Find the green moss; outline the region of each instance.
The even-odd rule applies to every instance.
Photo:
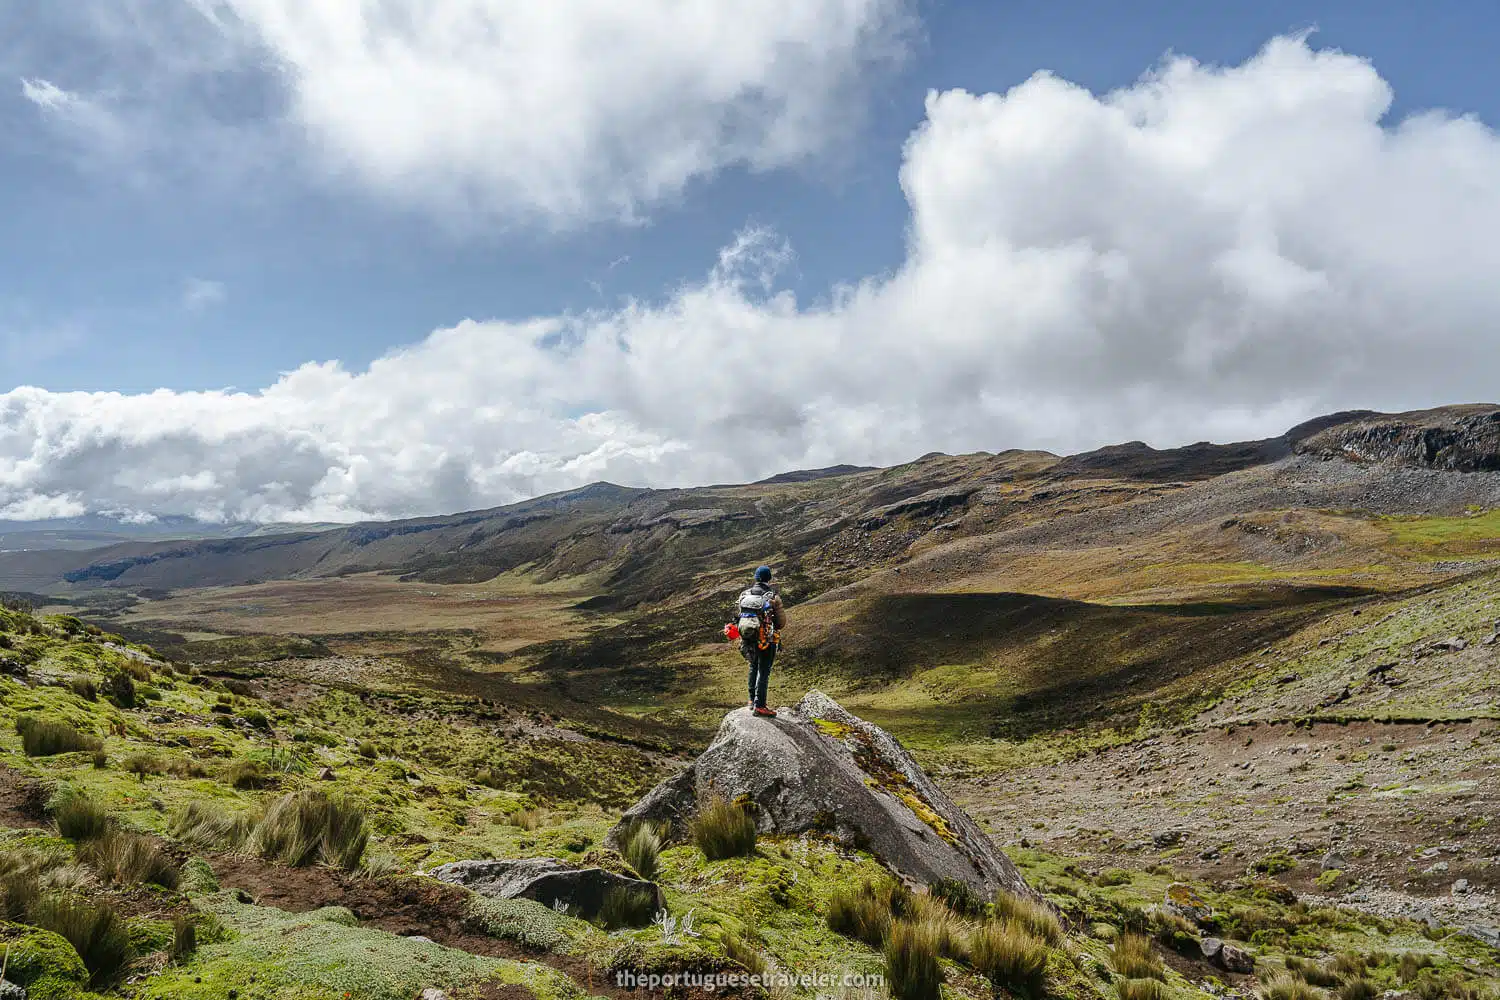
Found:
[[[80,957],[71,944],[58,934],[38,928],[9,923],[0,923],[0,941],[10,951],[6,977],[27,989],[29,1000],[71,1000],[78,995],[88,980],[88,973]]]
[[[409,1000],[428,987],[452,989],[488,982],[524,985],[544,998],[575,997],[579,991],[563,975],[540,965],[479,956],[370,929],[347,925],[345,917],[331,909],[301,915],[240,903],[227,892],[200,898],[200,906],[220,919],[232,932],[225,941],[201,946],[192,962],[151,979],[136,995],[136,1000],[224,1000],[236,993],[244,1000],[256,995],[281,1000],[332,1000],[350,995],[365,1000]]]

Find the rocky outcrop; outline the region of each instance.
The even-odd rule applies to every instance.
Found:
[[[658,907],[662,906],[662,894],[655,883],[621,875],[598,868],[577,868],[553,858],[473,860],[455,862],[435,868],[427,874],[442,881],[463,886],[480,895],[505,899],[526,898],[554,908],[565,904],[570,914],[588,919],[597,914],[607,894],[615,889],[649,893]]]
[[[851,847],[866,849],[899,875],[929,885],[943,879],[955,879],[987,894],[998,890],[1033,895],[1019,872],[977,825],[931,781],[897,740],[878,727],[851,714],[822,692],[814,691],[774,719],[760,718],[741,708],[725,718],[713,743],[690,767],[659,785],[629,811],[610,835],[614,841],[641,821],[668,825],[670,839],[685,839],[691,819],[701,803],[717,796],[746,803],[762,832],[787,835],[819,833]]]
[[[1327,459],[1336,458],[1363,463],[1378,463],[1465,472],[1500,471],[1500,408],[1493,405],[1470,405],[1399,414],[1373,414],[1325,428],[1294,442],[1293,451]]]

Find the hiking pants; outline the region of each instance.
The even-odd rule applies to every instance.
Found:
[[[744,643],[741,650],[749,662],[748,687],[749,699],[757,707],[766,707],[768,681],[777,648],[774,644],[762,651],[755,644]]]

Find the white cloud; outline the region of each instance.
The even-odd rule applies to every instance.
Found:
[[[225,301],[227,294],[227,287],[223,282],[195,277],[189,277],[184,283],[181,295],[181,306],[189,312],[199,312],[220,304]]]
[[[1312,413],[1353,406],[1402,407],[1491,396],[1500,344],[1500,138],[1477,120],[1432,113],[1383,127],[1391,91],[1366,61],[1281,38],[1242,66],[1215,69],[1173,59],[1132,87],[1100,97],[1044,74],[1004,94],[934,93],[907,147],[900,180],[912,210],[907,260],[895,273],[836,290],[824,304],[800,303],[774,283],[791,253],[773,234],[752,230],[726,249],[708,275],[661,302],[515,322],[462,322],[354,373],[332,363],[306,365],[258,393],[60,394],[25,388],[0,397],[0,505],[41,497],[87,496],[90,506],[229,517],[327,519],[472,508],[599,479],[660,485],[750,479],[796,466],[903,460],[925,451],[1038,446],[1067,450],[1138,437],[1161,445],[1274,434]]]
[[[310,167],[340,190],[356,188],[459,224],[532,223],[561,230],[600,220],[630,221],[731,165],[763,170],[787,166],[837,147],[858,120],[860,83],[874,66],[900,59],[911,20],[907,0],[774,0],[729,4],[711,0],[555,0],[181,0],[117,7],[121,0],[79,0],[73,33],[103,47],[108,73],[94,73],[92,108],[110,107],[162,169],[179,169],[184,157],[211,171],[233,169],[223,161]],[[27,81],[32,102],[71,105],[87,100],[44,81]]]

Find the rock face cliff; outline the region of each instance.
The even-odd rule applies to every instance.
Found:
[[[1446,407],[1441,409],[1398,414],[1374,414],[1323,429],[1295,441],[1293,451],[1323,458],[1368,463],[1382,463],[1463,472],[1500,471],[1500,407],[1488,404]]]
[[[657,786],[628,812],[610,836],[615,839],[639,822],[667,824],[670,839],[683,839],[700,804],[716,796],[747,803],[761,832],[783,834],[817,833],[870,852],[903,878],[929,885],[942,879],[956,879],[987,895],[999,890],[1021,895],[1033,895],[1020,874],[967,814],[933,783],[896,739],[876,726],[852,715],[822,692],[813,691],[774,719],[759,718],[742,708],[728,714],[709,748],[687,769]]]

